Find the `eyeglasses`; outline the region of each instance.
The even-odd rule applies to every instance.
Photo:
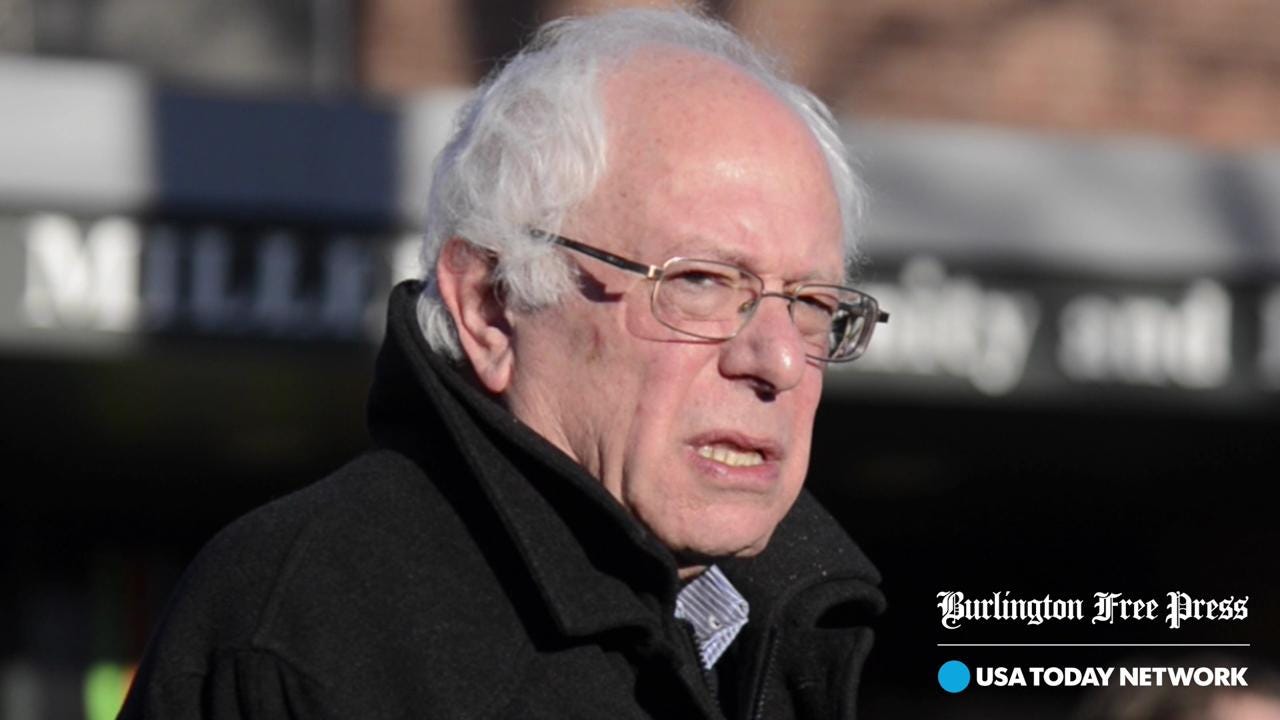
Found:
[[[562,236],[534,230],[533,234],[560,246],[654,281],[651,297],[651,309],[658,322],[680,333],[705,340],[723,341],[732,339],[747,325],[763,297],[777,297],[787,301],[790,315],[805,342],[807,357],[824,362],[845,362],[853,360],[864,354],[877,323],[887,323],[889,316],[871,296],[848,287],[816,283],[798,283],[785,292],[765,292],[762,277],[735,265],[717,261],[675,257],[658,266],[646,265]]]

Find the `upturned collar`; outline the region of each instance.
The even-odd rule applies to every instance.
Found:
[[[428,348],[417,323],[416,304],[422,284],[408,280],[394,287],[389,301],[386,334],[379,356],[368,409],[370,431],[376,443],[414,457],[431,476],[439,458],[452,457],[471,477],[434,478],[439,483],[477,482],[527,568],[561,634],[582,637],[627,627],[641,627],[658,633],[663,613],[670,615],[679,586],[674,556],[577,463],[515,417],[493,397],[478,388],[455,363]],[[767,624],[777,618],[774,610],[800,588],[843,578],[876,584],[880,576],[838,525],[805,491],[779,526],[765,551],[751,559],[726,559],[718,563],[751,604],[751,623]]]

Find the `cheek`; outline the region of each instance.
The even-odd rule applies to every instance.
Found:
[[[698,342],[696,338],[679,333],[664,325],[654,316],[651,304],[652,284],[643,284],[632,288],[626,295],[624,317],[625,332],[637,342],[660,343],[666,346],[683,345]]]
[[[580,363],[568,368],[564,380],[566,389],[584,418],[592,418],[591,429],[598,445],[597,450],[605,466],[601,468],[602,479],[609,485],[619,482],[619,475],[638,458],[653,453],[678,420],[686,393],[680,381],[684,372],[670,363],[671,357],[678,346],[636,338],[619,324],[591,325],[579,329],[572,338]]]
[[[823,370],[811,367],[807,371],[807,375],[798,388],[796,387],[797,423],[806,426],[806,438],[813,424],[817,408],[821,399],[823,387]]]
[[[584,363],[590,366],[599,366],[605,358],[604,350],[605,342],[601,330],[596,326],[592,325],[577,333],[573,341],[573,347],[582,354]]]
[[[627,464],[634,465],[636,460],[643,461],[646,456],[661,458],[678,439],[681,420],[687,415],[690,398],[695,394],[679,378],[682,373],[679,369],[663,364],[636,369],[644,377],[637,390],[634,412],[628,419],[630,423],[627,453],[632,456]]]
[[[795,390],[795,407],[793,411],[792,432],[793,441],[797,449],[803,449],[803,453],[798,453],[798,459],[803,461],[803,470],[807,471],[808,459],[816,411],[822,394],[822,374],[820,370],[812,370],[813,378],[807,378]]]
[[[706,406],[714,395],[706,385],[702,374],[715,370],[714,352],[703,346],[679,342],[656,343],[648,342],[646,348],[649,352],[635,368],[638,377],[643,378],[635,392],[634,409],[625,419],[629,424],[623,462],[624,471],[629,483],[647,486],[651,491],[672,482],[679,476],[683,466],[683,441],[690,432],[694,417],[714,417],[715,408]],[[644,491],[642,487],[632,487],[633,492]]]

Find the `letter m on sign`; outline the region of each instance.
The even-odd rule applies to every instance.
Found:
[[[75,222],[68,217],[57,215],[41,215],[30,220],[25,237],[26,275],[21,309],[27,322],[36,327],[66,327],[126,332],[136,326],[139,313],[139,275],[141,244],[137,225],[122,218],[107,218],[94,223],[83,236]]]

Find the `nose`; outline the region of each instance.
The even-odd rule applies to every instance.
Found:
[[[771,397],[794,388],[802,379],[808,364],[803,339],[791,318],[787,298],[777,295],[766,295],[759,298],[753,316],[734,338],[723,343],[719,361],[721,373],[727,377],[746,380],[753,385],[759,395]]]

